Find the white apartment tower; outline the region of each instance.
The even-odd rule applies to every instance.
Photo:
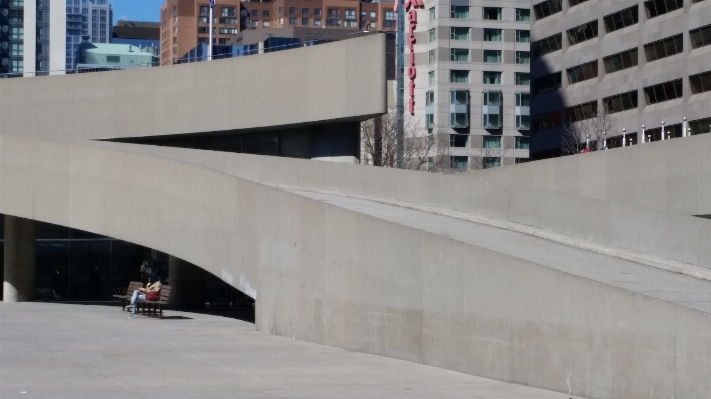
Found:
[[[63,74],[65,69],[65,45],[66,17],[65,0],[0,0],[0,76],[29,76],[53,74]]]
[[[424,2],[424,7],[417,9],[417,21],[414,31],[415,42],[411,47],[406,38],[406,72],[412,62],[416,68],[416,78],[406,75],[405,94],[406,102],[412,97],[414,101],[414,115],[429,134],[438,136],[437,146],[447,148],[450,166],[459,169],[481,169],[527,161],[529,157],[528,147],[530,87],[530,30],[531,2],[526,0],[432,0]],[[406,37],[413,26],[412,21],[406,27]],[[414,84],[414,90],[410,90],[410,79]],[[409,56],[414,49],[414,57]]]

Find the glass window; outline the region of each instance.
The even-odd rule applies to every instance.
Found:
[[[469,61],[469,51],[468,49],[464,49],[452,48],[450,51],[450,60],[453,61]]]
[[[430,91],[429,91],[427,92],[426,93],[426,99],[425,104],[426,106],[430,106],[434,105],[434,92]]]
[[[656,85],[647,87],[644,88],[646,103],[649,105],[674,99],[679,98],[683,96],[682,87],[682,78],[677,80],[671,81]]]
[[[667,57],[683,52],[683,37],[682,33],[677,35],[644,45],[645,55],[648,62]]]
[[[322,10],[319,8],[314,8],[314,15],[320,15],[322,14]]]
[[[683,7],[683,0],[651,0],[643,2],[646,10],[647,18],[653,18],[657,16],[662,15],[675,10]]]
[[[289,7],[289,14],[297,14],[297,7]]]
[[[467,170],[468,168],[468,157],[466,156],[450,156],[450,168],[460,170]]]
[[[539,115],[533,116],[532,121],[534,130],[538,131],[562,125],[562,110],[554,110],[547,113]]]
[[[468,19],[469,17],[470,7],[468,6],[451,6],[451,13],[450,17],[456,19]]]
[[[691,30],[689,32],[691,44],[694,49],[705,46],[711,44],[711,25],[706,25],[706,26]]]
[[[484,28],[483,34],[484,38],[484,41],[493,41],[498,42],[502,41],[502,30],[500,29],[496,29]]]
[[[468,113],[454,112],[456,113],[450,113],[450,123],[453,128],[462,128],[467,127],[469,126],[468,119]]]
[[[469,40],[469,28],[463,27],[452,27],[450,28],[451,38],[453,40]]]
[[[268,18],[269,16],[269,11],[267,10],[263,10],[262,13],[262,17],[264,18]]]
[[[711,91],[711,71],[706,72],[699,74],[690,76],[689,78],[691,87],[692,94],[697,94],[699,93]]]
[[[526,51],[517,51],[515,52],[516,62],[518,64],[530,64],[530,52]]]
[[[569,0],[570,6],[572,7],[585,2],[589,0]]]
[[[592,101],[590,102],[570,107],[566,109],[569,122],[572,123],[587,119],[594,118],[597,114],[597,101]]]
[[[573,45],[579,43],[598,37],[598,22],[599,21],[595,20],[573,28],[567,30],[568,41],[570,45]]]
[[[527,137],[515,137],[515,149],[530,149],[530,145],[529,138]]]
[[[469,83],[469,71],[467,70],[451,70],[450,73],[450,82],[453,83]]]
[[[518,21],[530,21],[530,9],[524,9],[516,8],[515,13],[515,20]]]
[[[428,53],[428,63],[430,63],[430,64],[435,62],[435,50],[429,50]]]
[[[430,86],[435,84],[435,75],[434,71],[430,71],[429,73],[428,71],[428,76]]]
[[[309,8],[302,8],[302,15],[309,15]]]
[[[530,30],[516,30],[516,42],[529,43],[530,41]]]
[[[598,74],[598,64],[597,60],[567,69],[568,80],[570,84],[572,84],[590,79],[597,78]]]
[[[708,118],[700,119],[689,122],[689,127],[691,130],[691,134],[693,135],[707,133],[711,132],[711,117]]]
[[[609,33],[638,23],[638,15],[639,13],[637,4],[621,11],[608,15],[603,18],[606,30]]]
[[[483,148],[496,149],[502,148],[501,147],[501,137],[499,136],[483,136]]]
[[[462,148],[466,148],[467,147],[469,135],[467,134],[451,134],[450,137],[450,147]]]
[[[547,17],[551,15],[562,11],[562,0],[548,0],[535,4],[533,7],[537,19],[542,19]]]
[[[321,19],[314,19],[313,24],[316,26],[321,26]]]
[[[515,75],[515,84],[518,85],[522,85],[529,86],[530,84],[530,73],[516,72]]]
[[[235,7],[223,7],[221,10],[222,15],[220,16],[227,16],[232,17],[236,16],[235,9]]]
[[[297,24],[297,18],[293,17],[290,17],[289,20],[289,24]]]
[[[433,28],[428,31],[428,42],[432,42],[435,41],[435,28]]]
[[[496,72],[484,71],[483,74],[483,83],[486,84],[494,84],[498,85],[501,84],[501,80],[502,73],[500,72]]]
[[[484,92],[483,103],[483,105],[494,106],[501,106],[502,104],[502,93],[497,91],[491,91],[489,92]]]
[[[426,128],[428,129],[432,129],[434,126],[434,114],[426,114]]]
[[[484,50],[483,53],[484,62],[487,63],[501,63],[501,50]]]
[[[355,20],[356,18],[356,11],[353,9],[346,9],[345,12],[345,19],[350,20]]]
[[[638,104],[638,94],[637,90],[632,91],[604,98],[603,99],[603,104],[608,113],[612,114],[613,113],[621,112],[627,110],[637,108]]]
[[[562,33],[558,33],[534,42],[532,44],[533,50],[536,57],[539,57],[544,55],[562,49]]]
[[[636,66],[638,65],[638,50],[639,49],[636,48],[620,53],[609,56],[603,58],[604,68],[605,66],[606,73],[612,73],[621,70]]]
[[[21,27],[13,26],[12,28],[11,26],[11,31],[10,40],[23,40],[24,38],[24,31],[23,27]]]
[[[450,104],[455,105],[466,105],[470,102],[468,102],[469,96],[469,92],[465,90],[452,90],[454,91],[450,91]]]
[[[501,165],[501,157],[483,157],[483,168],[485,169],[489,169],[502,166]]]
[[[498,7],[483,7],[483,19],[486,20],[501,20],[502,18],[502,8]]]
[[[435,7],[431,7],[433,8],[430,8],[428,13],[429,15],[429,21],[431,21],[435,20]]]
[[[539,94],[544,92],[561,88],[562,84],[562,72],[555,72],[550,74],[534,79],[532,83],[533,90],[535,94]]]
[[[306,26],[309,25],[309,18],[302,18],[302,25]]]

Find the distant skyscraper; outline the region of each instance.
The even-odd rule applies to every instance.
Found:
[[[0,75],[24,76],[45,75],[51,73],[64,73],[65,66],[66,0],[38,0],[34,1],[16,0],[0,1]]]
[[[66,66],[67,70],[74,70],[76,66],[76,59],[78,52],[80,43],[84,40],[93,43],[110,43],[112,24],[112,5],[106,0],[66,0],[67,17],[66,46]]]

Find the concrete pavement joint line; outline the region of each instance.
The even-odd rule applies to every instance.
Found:
[[[705,280],[711,281],[711,271],[702,267],[647,255],[633,251],[604,245],[553,232],[540,229],[534,227],[512,222],[484,218],[453,210],[426,206],[405,202],[384,200],[329,191],[318,191],[275,185],[270,186],[297,194],[303,192],[329,194],[358,199],[372,201],[378,203],[426,212],[468,221],[506,230],[517,232],[559,243],[564,245],[646,265],[659,269]]]

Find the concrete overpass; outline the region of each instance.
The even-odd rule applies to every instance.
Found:
[[[492,173],[450,176],[303,160],[85,140],[130,135],[134,126],[93,135],[95,125],[70,131],[68,122],[58,120],[56,130],[50,123],[12,116],[25,108],[0,109],[0,211],[22,227],[38,220],[127,240],[163,251],[209,271],[256,299],[256,327],[263,332],[431,365],[485,377],[594,398],[697,398],[711,395],[711,288],[708,220],[683,213],[613,201],[565,174],[583,193],[566,188],[565,179],[556,180],[553,189],[514,183],[542,168],[537,163],[518,165]],[[711,146],[711,137],[699,136],[575,157],[575,162],[611,165],[633,155],[652,160],[655,154],[701,154]],[[385,111],[384,102],[336,112],[314,111],[321,119],[359,118]],[[363,52],[358,59],[368,56],[379,39],[370,37],[328,45]],[[52,93],[58,79],[82,77],[22,79],[36,93]],[[704,190],[709,163],[697,156],[697,196]],[[108,81],[127,72],[96,74],[79,83],[91,90],[91,80]],[[385,95],[383,79],[381,87],[357,85],[364,97]],[[674,171],[663,169],[649,179],[672,181]],[[562,171],[568,159],[546,161],[546,166]],[[188,65],[200,77],[213,63]],[[150,135],[170,131],[169,126],[156,123]],[[303,88],[331,96],[330,90],[307,85]],[[303,50],[293,50],[284,57],[310,56]],[[22,233],[10,237],[6,237],[22,246]],[[593,187],[609,187],[604,177]],[[0,94],[9,92],[5,82],[0,82]],[[229,62],[250,63],[257,56]],[[12,93],[24,87],[13,80]],[[128,100],[118,95],[118,108]],[[269,120],[260,114],[255,124]],[[291,124],[286,116],[278,124]]]

